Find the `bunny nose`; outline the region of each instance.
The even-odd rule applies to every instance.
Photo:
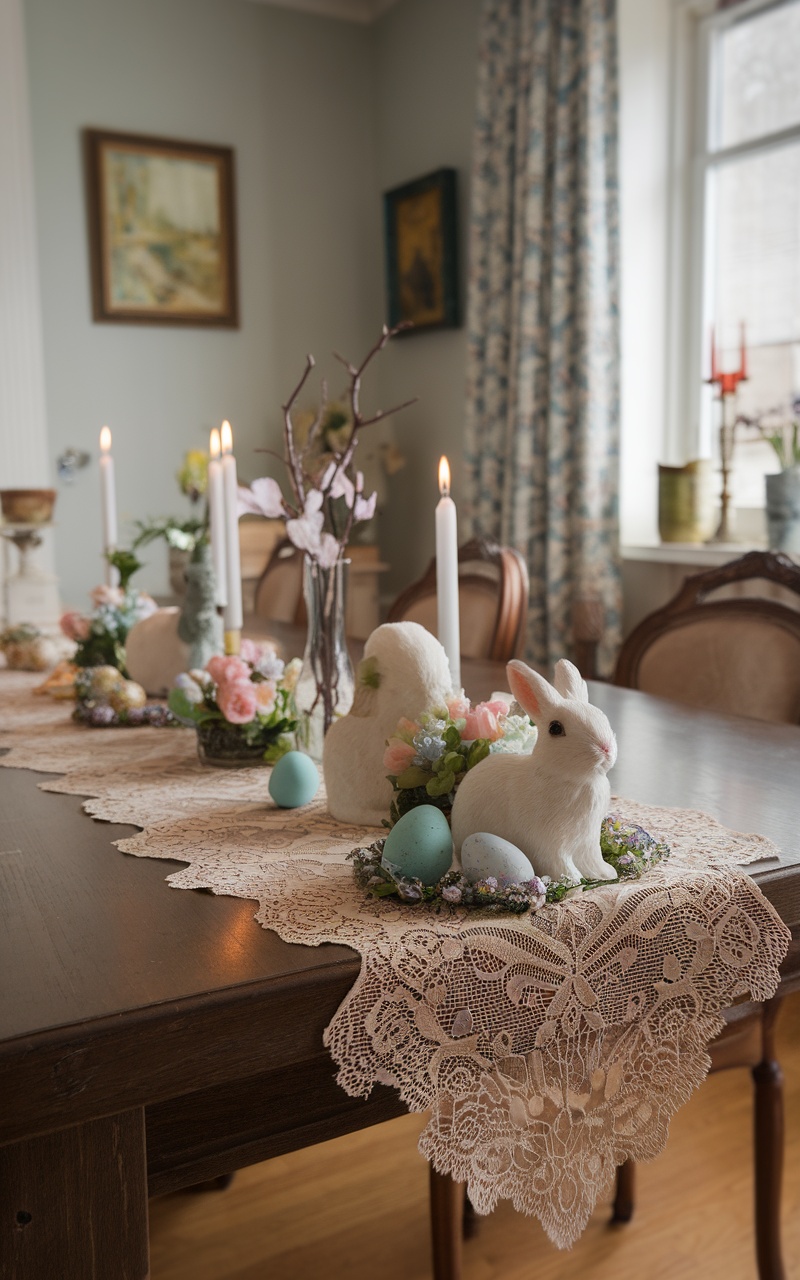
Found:
[[[606,742],[603,742],[599,744],[601,749],[606,755],[610,755],[612,748],[610,743]]]

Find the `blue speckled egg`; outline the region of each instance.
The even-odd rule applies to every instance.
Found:
[[[297,808],[310,802],[319,790],[320,780],[318,769],[310,757],[298,751],[290,751],[280,758],[272,769],[269,781],[269,792],[276,804],[284,808]]]
[[[492,833],[480,832],[469,835],[464,839],[461,849],[461,865],[464,876],[471,884],[494,876],[500,884],[528,882],[535,875],[534,868],[528,858],[516,845]]]
[[[422,805],[410,810],[399,819],[386,838],[382,856],[382,863],[401,875],[419,879],[424,885],[435,885],[451,866],[453,848],[450,828],[446,818],[440,809],[431,805]]]

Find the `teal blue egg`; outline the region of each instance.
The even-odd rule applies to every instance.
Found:
[[[418,879],[425,885],[434,885],[448,870],[452,862],[453,844],[450,828],[446,818],[440,809],[431,805],[422,805],[410,810],[401,817],[390,831],[385,842],[382,857],[382,863],[403,876]]]
[[[320,783],[320,776],[316,766],[309,756],[297,751],[290,751],[280,758],[272,769],[269,782],[269,792],[276,804],[284,808],[297,808],[310,802],[317,793]]]

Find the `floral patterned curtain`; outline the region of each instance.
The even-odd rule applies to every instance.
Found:
[[[526,554],[531,576],[527,657],[545,665],[572,651],[574,607],[588,601],[590,615],[601,601],[604,615],[600,670],[610,670],[619,636],[620,584],[618,553],[618,234],[616,153],[617,109],[615,0],[485,0],[482,17],[471,217],[466,453],[468,513],[477,528]]]

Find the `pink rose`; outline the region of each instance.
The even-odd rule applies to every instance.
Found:
[[[216,655],[210,659],[206,665],[206,669],[216,683],[221,684],[227,681],[249,680],[250,674],[250,669],[244,661],[238,656],[232,656]]]
[[[62,616],[59,623],[62,633],[68,638],[77,642],[81,642],[87,639],[90,632],[90,621],[77,611],[67,611]]]
[[[265,681],[252,684],[255,695],[257,710],[263,714],[268,714],[272,712],[275,706],[276,692],[276,685],[270,681]]]
[[[482,738],[494,741],[500,736],[496,715],[488,703],[482,703],[477,706],[467,715],[463,737],[467,740]]]
[[[416,753],[414,747],[396,737],[391,737],[388,742],[383,759],[384,768],[392,775],[397,776],[412,764]]]
[[[470,700],[462,695],[460,696],[454,696],[446,700],[447,709],[451,719],[455,720],[462,719],[469,715],[471,708]]]
[[[216,695],[216,700],[219,708],[226,720],[233,724],[246,724],[254,719],[256,712],[256,699],[254,685],[248,679],[225,681],[219,685]]]
[[[397,734],[402,740],[410,741],[420,730],[419,724],[403,716],[398,723],[397,728]]]

